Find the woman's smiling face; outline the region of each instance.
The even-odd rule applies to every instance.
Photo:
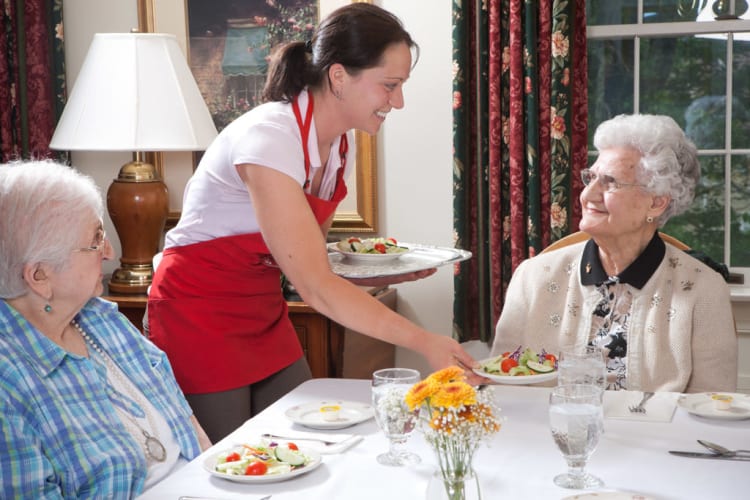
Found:
[[[412,63],[412,56],[410,48],[404,43],[397,43],[389,46],[383,53],[381,64],[375,67],[366,69],[353,76],[349,76],[347,84],[343,91],[343,96],[347,105],[347,121],[355,128],[373,135],[377,134],[388,113],[394,108],[399,109],[403,108],[404,102],[402,87],[409,77]]]
[[[648,216],[656,217],[653,213],[654,195],[638,184],[642,183],[637,177],[641,154],[633,148],[617,147],[602,150],[591,170],[596,176],[581,192],[582,219],[579,228],[594,237],[621,237],[628,234],[641,234],[647,227]],[[610,192],[600,180],[608,176],[620,183],[629,185]]]

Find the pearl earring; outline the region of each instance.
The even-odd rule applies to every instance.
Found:
[[[652,223],[654,220],[655,219],[651,216],[647,216],[646,220],[648,223]]]

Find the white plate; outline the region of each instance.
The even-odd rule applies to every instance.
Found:
[[[678,406],[692,414],[707,418],[730,420],[740,420],[750,418],[750,395],[738,393],[694,393],[680,396],[677,402]],[[732,396],[733,400],[729,410],[719,410],[715,408],[715,404],[711,397],[714,394],[724,394]]]
[[[590,492],[563,497],[563,500],[591,500],[595,499],[602,500],[654,500],[654,497],[649,496],[642,494],[633,492],[610,490],[606,491]]]
[[[446,247],[439,247],[406,243],[399,242],[399,246],[410,248],[407,254],[394,254],[400,257],[389,261],[373,263],[360,260],[356,261],[351,260],[339,251],[329,251],[329,262],[334,273],[347,278],[366,278],[404,274],[438,267],[467,260],[473,255],[469,251]]]
[[[558,375],[558,371],[556,370],[548,373],[533,375],[514,376],[493,374],[485,372],[482,368],[476,368],[472,370],[477,374],[498,383],[509,385],[526,385],[538,383],[556,379]],[[497,356],[485,359],[479,362],[482,366],[491,361],[496,359]]]
[[[313,402],[294,406],[286,410],[285,414],[292,422],[314,429],[342,429],[367,420],[374,417],[374,411],[371,405],[363,403],[348,401],[325,401]],[[336,420],[330,421],[324,420],[324,415],[320,407],[338,405],[340,409]]]
[[[352,252],[349,252],[339,249],[336,242],[327,244],[328,251],[338,252],[345,257],[344,261],[350,261],[350,263],[379,265],[392,262],[413,251],[414,250],[408,248],[405,251],[396,253],[376,254]],[[405,246],[400,244],[399,244],[399,246]]]
[[[290,471],[291,472],[270,475],[254,476],[233,475],[216,471],[215,466],[221,454],[237,449],[236,446],[231,449],[215,453],[204,460],[203,465],[204,469],[212,475],[224,479],[235,482],[246,483],[267,483],[284,481],[309,472],[318,467],[322,462],[320,454],[313,450],[301,447],[298,449],[312,460],[306,465]]]

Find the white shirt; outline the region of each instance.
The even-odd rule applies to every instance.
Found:
[[[291,103],[272,102],[258,106],[241,116],[226,127],[208,148],[195,172],[187,184],[184,192],[182,213],[178,225],[167,233],[165,240],[165,248],[187,245],[221,237],[241,234],[256,233],[260,230],[247,188],[236,170],[236,164],[255,164],[274,169],[291,177],[302,186],[305,181],[304,155],[300,131],[293,112]],[[334,141],[319,192],[321,198],[330,199],[335,188],[337,173],[341,165],[339,153],[340,137]],[[309,174],[310,180],[321,166],[315,122],[313,118],[308,139],[308,148],[311,166]],[[352,131],[347,134],[349,147],[344,178],[348,177],[354,167],[355,149]],[[304,119],[308,101],[308,91],[303,91],[298,99],[301,114]]]

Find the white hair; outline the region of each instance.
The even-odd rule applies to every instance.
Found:
[[[658,219],[659,227],[663,226],[671,217],[685,212],[693,201],[696,187],[700,177],[700,167],[695,146],[671,117],[662,115],[637,114],[617,116],[600,124],[594,135],[594,146],[599,150],[616,147],[630,147],[639,151],[642,156],[638,168],[637,181],[646,184],[646,189],[653,194],[670,196],[671,200],[667,208]]]
[[[92,214],[100,218],[103,214],[103,204],[100,190],[92,179],[72,168],[50,160],[34,161],[18,161],[0,166],[0,248],[0,298],[11,299],[27,294],[29,289],[23,278],[23,269],[26,264],[48,263],[57,271],[62,269],[69,260],[83,229],[83,224]]]

